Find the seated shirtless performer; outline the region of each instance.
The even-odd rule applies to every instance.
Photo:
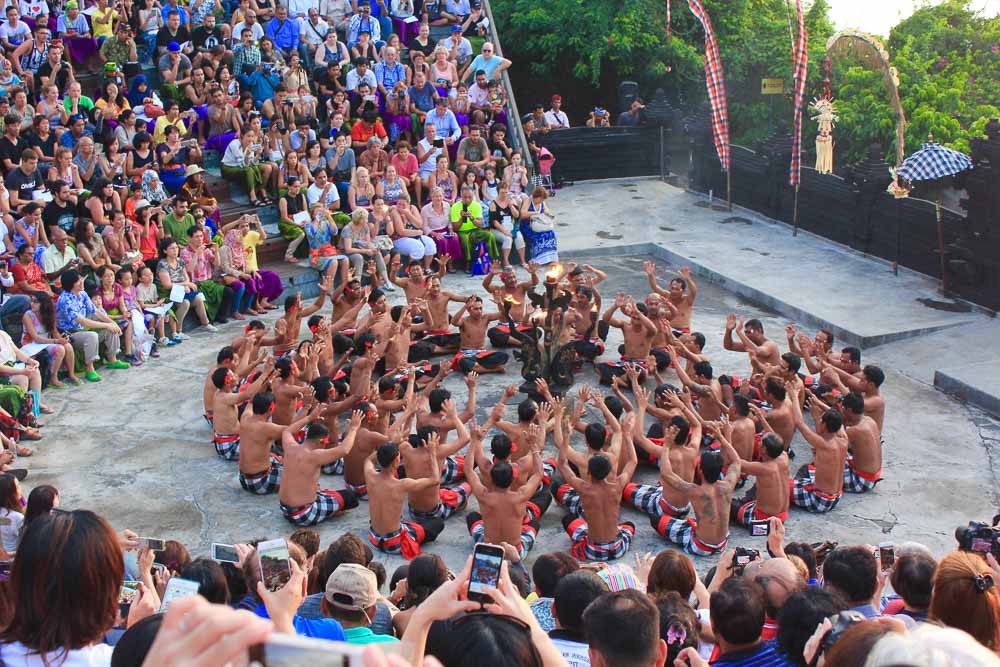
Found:
[[[670,319],[675,335],[690,333],[693,308],[698,292],[697,286],[691,275],[689,268],[683,266],[678,273],[680,277],[671,279],[667,291],[658,286],[655,277],[656,264],[652,262],[645,262],[644,267],[650,286],[653,292],[665,298],[676,313]]]
[[[394,254],[388,272],[390,282],[402,288],[407,299],[407,303],[411,305],[416,301],[426,298],[429,277],[438,274],[425,272],[421,262],[417,260],[410,260],[407,265],[406,270],[407,277],[401,279],[398,275],[401,263],[400,255]]]
[[[646,306],[635,302],[620,292],[611,307],[605,312],[602,318],[608,325],[622,330],[624,339],[621,360],[596,363],[595,368],[602,384],[609,385],[615,376],[624,375],[627,367],[638,367],[640,375],[640,383],[644,382],[648,375],[649,365],[648,360],[653,340],[657,332],[656,326],[645,314]],[[619,308],[629,318],[627,322],[612,316]]]
[[[280,487],[283,471],[282,459],[271,452],[272,442],[280,438],[286,430],[294,437],[309,422],[311,415],[307,413],[287,427],[269,421],[275,406],[274,396],[271,392],[265,391],[252,396],[251,410],[245,410],[240,420],[241,444],[239,454],[239,481],[243,489],[255,494],[264,495],[277,492]]]
[[[707,556],[721,553],[728,543],[731,498],[740,476],[740,462],[736,453],[726,441],[721,444],[722,456],[714,451],[705,451],[700,456],[701,483],[696,484],[683,480],[672,469],[669,456],[661,456],[661,470],[665,482],[675,489],[686,494],[695,515],[684,519],[662,516],[654,525],[657,532],[666,539],[680,546],[691,555]],[[724,466],[728,467],[723,477]]]
[[[755,476],[756,482],[755,486],[745,497],[738,499],[734,498],[731,507],[731,519],[740,525],[749,527],[752,522],[765,521],[773,517],[783,522],[787,519],[789,500],[787,489],[789,474],[789,460],[784,445],[775,433],[769,432],[761,440],[761,461],[752,461],[744,459],[740,462],[742,474]],[[725,445],[729,440],[723,433],[721,442]]]
[[[240,452],[240,424],[237,406],[249,400],[260,391],[273,379],[274,369],[273,359],[268,359],[264,366],[264,370],[253,383],[246,385],[242,391],[233,392],[238,381],[236,374],[230,369],[224,366],[218,368],[213,372],[212,381],[217,390],[213,403],[215,412],[213,423],[213,444],[218,455],[227,461],[237,460]]]
[[[748,353],[754,372],[761,372],[769,365],[778,366],[781,353],[776,343],[766,338],[762,322],[755,318],[744,322],[738,322],[736,314],[731,314],[727,317],[723,345],[724,349],[731,351],[744,352]],[[733,332],[737,330],[738,341],[733,340]]]
[[[568,514],[563,517],[562,522],[572,542],[571,555],[580,560],[608,561],[623,557],[628,550],[635,532],[635,525],[627,520],[619,524],[619,505],[625,485],[630,482],[636,466],[635,447],[630,440],[621,447],[623,463],[621,473],[614,475],[610,459],[602,454],[591,457],[587,463],[586,479],[574,473],[566,457],[561,453],[558,461],[559,471],[570,485],[580,494],[582,506],[587,520]],[[627,427],[630,434],[633,426],[631,419],[626,416]]]
[[[467,526],[475,544],[483,542],[494,544],[508,543],[516,548],[521,559],[526,558],[534,543],[539,527],[538,519],[525,520],[526,509],[542,477],[542,466],[539,448],[533,446],[531,474],[520,486],[514,486],[515,479],[513,465],[504,461],[493,464],[489,471],[491,486],[487,487],[477,472],[472,472],[468,478],[472,492],[477,498],[481,512],[470,512],[467,516]],[[482,430],[476,429],[478,442],[475,446],[482,447]]]
[[[528,316],[531,310],[527,293],[532,288],[538,284],[537,265],[530,263],[527,268],[531,276],[531,281],[519,283],[513,266],[507,266],[502,268],[497,264],[492,266],[491,272],[484,278],[482,285],[486,292],[497,297],[499,301],[510,303],[509,317],[514,320],[516,329],[523,331],[529,330],[533,327],[528,324]],[[510,324],[502,321],[488,330],[488,337],[493,346],[499,348],[511,345]],[[501,286],[493,286],[493,279],[499,275],[501,282]]]
[[[461,338],[459,333],[450,330],[450,318],[448,312],[448,303],[465,303],[468,298],[442,290],[440,276],[434,275],[428,278],[426,295],[421,309],[421,315],[425,318],[422,342],[436,346],[434,354],[452,353],[458,350]]]
[[[213,382],[212,377],[215,371],[223,367],[227,368],[231,370],[235,370],[237,365],[236,356],[236,352],[233,346],[227,345],[218,352],[215,365],[210,368],[203,384],[203,417],[211,428],[213,426],[214,412],[214,399],[218,389]]]
[[[378,446],[374,455],[365,461],[365,480],[369,495],[370,526],[369,541],[377,550],[391,554],[402,554],[407,560],[411,560],[420,554],[420,544],[434,541],[444,528],[444,522],[441,518],[433,517],[423,520],[401,521],[403,507],[409,493],[424,490],[440,482],[429,477],[414,479],[397,477],[397,470],[400,460],[399,449],[395,443],[387,442]],[[377,460],[380,469],[376,469],[373,459]]]
[[[802,468],[794,479],[789,480],[790,503],[814,513],[824,513],[834,510],[842,495],[845,477],[844,473],[849,445],[847,434],[844,430],[842,417],[837,411],[829,409],[819,414],[818,401],[812,406],[816,411],[814,418],[818,430],[812,431],[805,422],[796,389],[789,384],[789,399],[795,419],[795,424],[813,450],[814,464]]]
[[[493,436],[490,443],[490,451],[492,459],[488,458],[483,450],[483,439],[486,431],[473,423],[470,427],[471,447],[470,451],[475,465],[479,472],[479,479],[487,489],[493,488],[492,467],[500,463],[505,463],[511,467],[512,481],[508,490],[515,492],[527,483],[533,464],[533,459],[529,457],[511,460],[512,450],[512,442],[506,434],[502,433]],[[546,482],[543,462],[543,475],[526,504],[522,523],[538,522],[553,500]],[[530,437],[532,442],[537,442],[538,429],[536,425]]]
[[[431,478],[435,483],[419,491],[410,493],[408,507],[411,517],[419,521],[434,517],[445,519],[464,509],[472,489],[466,481],[451,486],[441,486],[442,469],[448,459],[468,444],[469,434],[464,424],[458,420],[458,411],[450,399],[442,407],[456,425],[456,441],[442,443],[438,430],[432,426],[421,427],[398,447],[408,478],[416,479]]]
[[[311,423],[306,430],[305,439],[300,446],[288,429],[282,433],[283,452],[283,480],[279,492],[279,502],[282,515],[292,524],[301,527],[315,525],[341,512],[358,506],[357,496],[346,488],[338,491],[318,489],[321,467],[343,457],[351,451],[363,416],[360,411],[353,411],[350,425],[341,444],[335,447],[326,449],[329,431],[323,423]]]
[[[286,298],[284,304],[284,314],[275,322],[273,350],[275,356],[282,356],[290,352],[297,347],[302,318],[307,318],[321,309],[328,295],[333,289],[332,278],[327,277],[320,284],[320,294],[314,303],[307,307],[303,307],[301,293],[299,292]]]
[[[486,332],[490,322],[499,320],[502,316],[500,312],[484,313],[483,299],[474,295],[469,297],[460,309],[451,318],[451,323],[459,328],[461,337],[460,348],[451,363],[452,367],[466,374],[474,371],[480,374],[487,373],[505,373],[504,366],[510,357],[506,352],[485,350]]]
[[[860,393],[851,392],[841,398],[839,406],[843,418],[850,451],[847,457],[844,472],[844,490],[853,493],[865,493],[872,490],[882,478],[882,450],[878,426],[874,419],[866,415],[866,401]]]
[[[701,425],[697,421],[691,426],[685,418],[677,416],[666,429],[662,447],[654,443],[641,431],[648,403],[649,392],[641,387],[635,390],[637,427],[634,432],[634,441],[645,453],[659,462],[660,474],[660,484],[656,486],[647,485],[631,482],[624,487],[622,501],[649,515],[656,529],[663,518],[685,519],[692,508],[687,493],[669,484],[667,480],[668,469],[687,483],[692,483],[697,463],[701,438]],[[661,463],[668,458],[668,466]]]

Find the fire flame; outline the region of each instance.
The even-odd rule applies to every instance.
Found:
[[[546,281],[552,282],[556,282],[562,278],[564,271],[564,269],[562,265],[558,263],[554,263],[551,267],[546,273]]]
[[[521,305],[521,302],[518,301],[513,298],[513,296],[508,295],[503,299],[504,303],[511,304],[509,305],[516,306]]]

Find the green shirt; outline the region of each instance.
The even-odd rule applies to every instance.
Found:
[[[190,227],[195,226],[195,221],[193,217],[190,213],[186,214],[182,219],[178,220],[174,217],[174,212],[163,218],[162,223],[165,236],[170,236],[182,247],[188,245],[188,239],[187,232]]]
[[[398,642],[399,640],[392,636],[373,633],[369,627],[356,627],[354,628],[344,628],[345,639],[347,643],[363,645],[373,643]]]
[[[475,200],[468,205],[467,210],[469,217],[463,221],[457,231],[470,231],[482,227],[483,211],[482,206],[479,202]],[[460,200],[452,204],[450,211],[450,220],[454,224],[462,221],[462,216],[464,203]],[[478,218],[481,223],[475,223]]]
[[[94,102],[89,96],[81,95],[78,102],[78,108],[81,113],[86,113],[91,111],[94,107]],[[72,113],[72,106],[71,101],[68,96],[64,98],[64,108],[68,113]]]

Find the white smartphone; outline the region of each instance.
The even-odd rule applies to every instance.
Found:
[[[287,543],[283,538],[259,543],[257,549],[261,579],[269,591],[275,591],[281,588],[290,580],[291,572]]]
[[[230,545],[217,543],[212,543],[212,559],[218,562],[224,562],[236,564],[240,562],[234,545]]]
[[[362,657],[364,646],[350,644],[345,642],[322,640],[273,633],[266,643],[251,646],[249,650],[250,665],[254,667],[297,667],[319,665],[326,667],[362,667],[365,663]],[[379,647],[387,654],[398,653],[399,649],[396,644],[382,643]]]
[[[199,590],[200,584],[199,582],[177,577],[173,577],[169,581],[165,590],[159,612],[162,613],[167,611],[169,605],[173,600],[190,596],[197,595]]]

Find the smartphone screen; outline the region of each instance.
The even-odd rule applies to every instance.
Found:
[[[169,605],[173,600],[198,594],[200,585],[199,582],[178,577],[174,577],[169,580],[163,596],[162,603],[159,612],[162,613],[166,611]]]
[[[125,581],[120,589],[118,600],[120,614],[123,619],[127,617],[130,605],[139,593],[139,582],[135,581]]]
[[[287,543],[284,539],[278,539],[258,543],[258,555],[261,579],[269,591],[275,591],[281,588],[290,579],[291,573]]]
[[[484,602],[491,600],[485,593],[487,587],[497,588],[499,581],[500,570],[503,559],[503,550],[500,546],[485,544],[480,544],[475,547],[468,592],[469,600]]]
[[[165,548],[165,540],[145,537],[139,537],[139,548],[148,548],[153,551],[163,551]]]
[[[435,139],[433,143],[434,146],[440,148],[444,146],[444,140],[442,139]]]
[[[894,566],[895,557],[894,552],[894,546],[890,543],[884,543],[879,545],[879,555],[881,570],[883,572],[888,572],[892,570]]]
[[[364,646],[335,641],[319,640],[273,633],[266,643],[251,646],[249,650],[250,665],[262,667],[298,667],[320,665],[324,667],[359,667],[364,664],[362,657]],[[399,652],[393,644],[385,644],[380,647],[386,654]]]
[[[232,545],[213,543],[212,548],[212,559],[218,562],[238,563],[239,559],[235,547]]]

